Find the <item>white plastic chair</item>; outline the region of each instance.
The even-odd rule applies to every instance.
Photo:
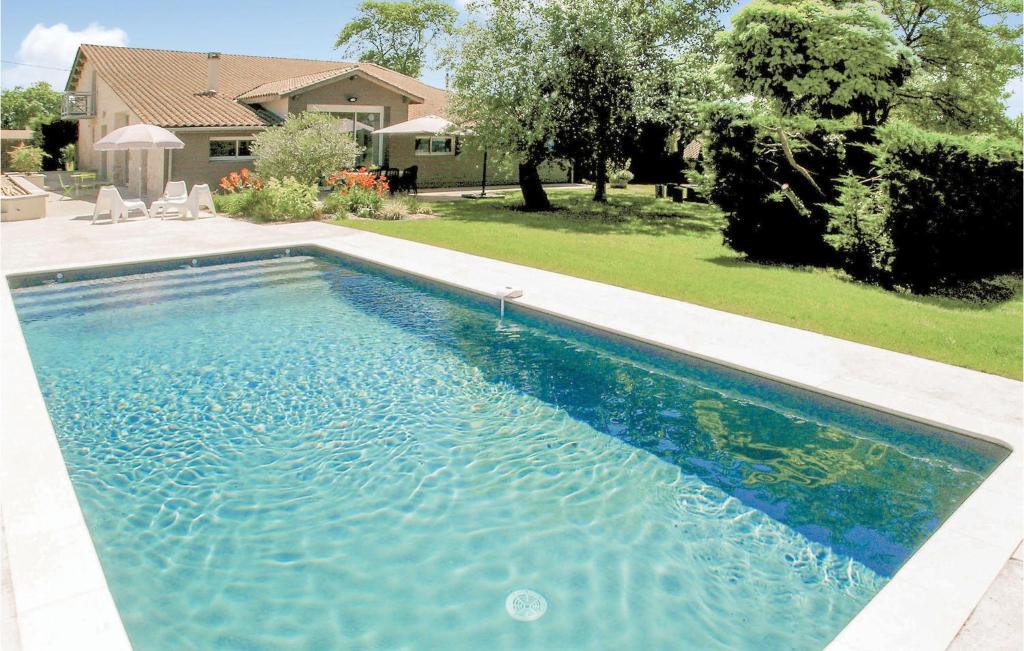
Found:
[[[171,181],[166,184],[164,194],[151,204],[151,210],[162,219],[165,218],[169,210],[174,210],[179,217],[187,217],[190,198],[186,191],[186,185],[184,181]]]
[[[109,212],[112,223],[116,223],[119,219],[126,221],[131,211],[136,210],[141,211],[148,219],[150,215],[145,203],[139,200],[124,200],[115,186],[104,186],[99,189],[93,215],[92,222],[94,224],[101,213]]]
[[[189,208],[195,218],[199,219],[200,213],[200,206],[206,207],[215,216],[217,216],[214,203],[213,197],[208,184],[198,184],[193,186],[188,196]]]

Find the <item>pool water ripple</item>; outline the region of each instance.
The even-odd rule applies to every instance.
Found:
[[[998,452],[769,387],[679,359],[650,357],[630,346],[516,313],[499,325],[494,308],[358,267],[305,256],[15,290],[16,305],[65,459],[126,629],[137,649],[191,648],[490,649],[816,649],[826,644],[1001,458]],[[549,610],[535,622],[517,622],[505,611],[506,596],[525,587],[544,595]]]

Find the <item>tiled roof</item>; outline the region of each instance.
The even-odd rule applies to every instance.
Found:
[[[260,85],[238,96],[239,100],[250,100],[259,98],[276,97],[282,96],[318,83],[330,80],[356,70],[354,65],[345,65],[343,67],[318,73],[308,74],[271,81]]]
[[[694,139],[683,148],[683,158],[686,160],[695,160],[701,157],[702,143],[699,139]]]
[[[237,100],[275,95],[302,88],[355,69],[362,71],[417,98],[422,97],[426,103],[410,105],[410,112],[430,106],[426,113],[442,112],[447,101],[446,92],[374,64],[225,54],[220,55],[218,90],[215,94],[206,94],[208,65],[206,53],[90,45],[81,45],[67,85],[71,91],[86,60],[94,64],[99,75],[143,121],[165,127],[203,127],[226,126],[257,127],[275,123],[279,119],[257,105]],[[253,95],[258,89],[262,95]]]

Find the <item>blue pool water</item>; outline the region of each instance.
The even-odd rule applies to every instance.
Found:
[[[997,448],[515,310],[499,323],[496,306],[349,263],[307,254],[78,281],[15,288],[15,303],[59,441],[117,605],[136,649],[815,649],[823,647],[1006,455]],[[506,595],[524,587],[544,595],[549,611],[538,621],[518,622],[505,611]]]

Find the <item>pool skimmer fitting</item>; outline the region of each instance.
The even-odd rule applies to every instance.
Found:
[[[523,296],[523,290],[507,286],[497,290],[495,294],[500,300],[500,318],[503,319],[505,311],[505,301],[508,299],[516,299]]]

